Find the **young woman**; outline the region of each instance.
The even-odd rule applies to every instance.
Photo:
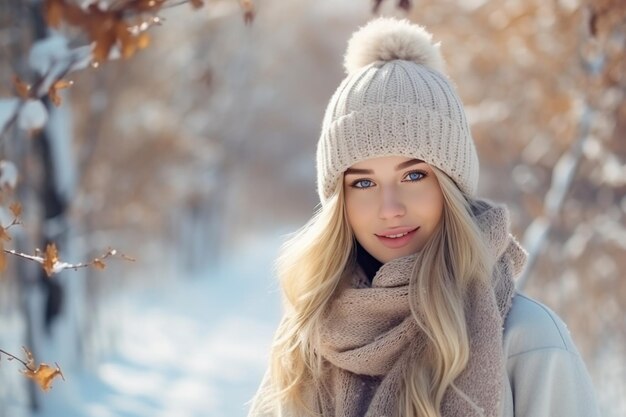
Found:
[[[360,29],[351,38],[344,62],[348,74],[332,97],[325,113],[317,154],[318,188],[322,207],[304,228],[286,243],[277,264],[285,301],[285,312],[274,339],[269,367],[248,416],[419,417],[461,416],[590,417],[599,415],[588,375],[564,323],[545,306],[515,291],[514,279],[523,269],[526,254],[510,233],[507,208],[477,198],[478,159],[460,98],[444,73],[439,47],[423,29],[406,21],[380,18]]]

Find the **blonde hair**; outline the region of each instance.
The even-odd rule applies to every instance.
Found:
[[[430,342],[412,367],[406,368],[403,380],[405,389],[400,391],[400,416],[440,417],[440,410],[445,391],[450,387],[472,405],[481,416],[483,411],[466,395],[454,385],[454,381],[465,368],[469,359],[470,343],[465,314],[466,296],[468,288],[474,280],[489,280],[493,263],[472,213],[481,203],[466,198],[452,180],[444,173],[433,166],[444,197],[443,220],[418,256],[419,269],[415,271],[409,286],[409,301],[412,313],[422,331],[426,334]]]
[[[420,252],[409,285],[410,305],[412,313],[422,331],[427,335],[428,343],[423,354],[403,374],[403,388],[399,394],[399,415],[410,417],[441,417],[440,408],[445,391],[450,387],[471,403],[470,399],[454,386],[453,382],[466,366],[469,358],[469,338],[465,316],[466,292],[473,279],[488,279],[492,265],[472,213],[472,204],[479,204],[468,200],[448,176],[436,167],[432,167],[439,182],[444,198],[443,221]],[[323,375],[322,361],[316,350],[322,313],[335,292],[345,270],[354,260],[354,237],[346,216],[343,191],[343,181],[339,181],[334,192],[308,223],[284,244],[276,264],[278,276],[283,290],[286,311],[274,337],[267,379],[254,400],[252,415],[266,413],[279,416],[289,415],[316,415],[315,410],[309,409],[303,396],[304,388],[312,384],[318,388]]]

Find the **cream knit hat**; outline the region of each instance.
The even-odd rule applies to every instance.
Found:
[[[366,159],[385,156],[406,156],[422,160],[440,169],[450,176],[464,193],[472,196],[476,192],[479,170],[478,158],[461,101],[444,72],[444,65],[438,44],[432,44],[432,36],[421,27],[408,21],[389,18],[377,18],[358,30],[349,41],[344,64],[347,74],[328,103],[317,148],[317,183],[320,199],[323,205],[334,190],[344,171],[353,164]]]

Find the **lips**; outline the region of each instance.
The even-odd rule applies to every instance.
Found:
[[[415,234],[419,229],[419,227],[415,228],[409,227],[398,227],[400,228],[389,229],[379,234],[376,234],[377,237],[382,244],[389,248],[400,248],[406,245],[411,241]]]

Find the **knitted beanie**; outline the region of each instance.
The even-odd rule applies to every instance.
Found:
[[[389,18],[377,18],[355,32],[349,41],[344,63],[347,74],[328,103],[317,148],[317,185],[320,198],[323,205],[333,192],[344,171],[352,165],[366,159],[387,156],[404,156],[422,160],[446,173],[466,195],[474,195],[477,187],[479,170],[478,158],[461,101],[444,72],[444,65],[438,44],[433,44],[431,35],[423,28],[408,21]]]

